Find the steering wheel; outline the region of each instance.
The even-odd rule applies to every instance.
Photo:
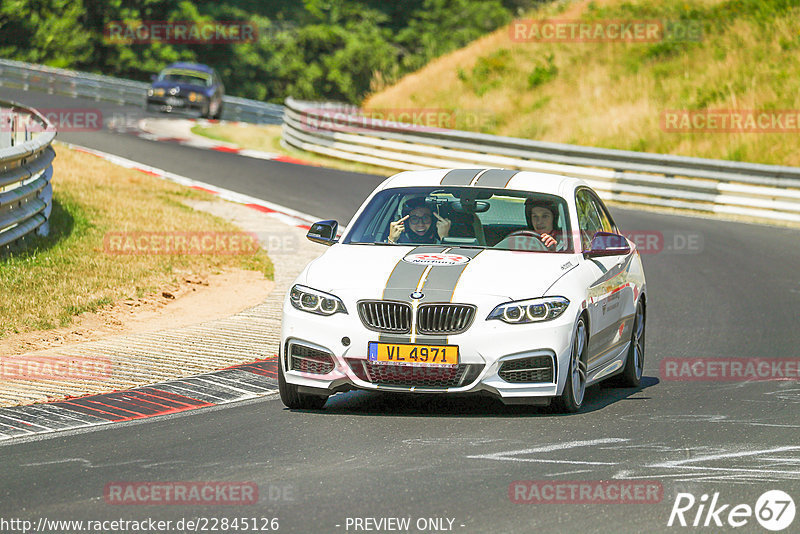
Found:
[[[518,230],[508,235],[495,246],[497,247],[508,248],[512,250],[532,250],[547,251],[551,250],[541,241],[541,234],[531,230],[525,229]],[[518,241],[520,246],[512,247],[513,241]]]

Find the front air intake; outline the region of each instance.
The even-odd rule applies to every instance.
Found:
[[[554,371],[553,358],[550,356],[535,356],[504,361],[499,369],[498,374],[501,378],[507,382],[514,383],[553,383]]]
[[[295,343],[289,344],[289,368],[290,370],[313,374],[318,374],[322,375],[330,373],[334,369],[335,365],[332,356],[328,353],[308,346]]]

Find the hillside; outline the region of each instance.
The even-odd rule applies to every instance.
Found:
[[[669,20],[703,28],[700,40],[669,39],[661,42],[521,42],[512,40],[509,27],[502,28],[461,49],[437,59],[383,91],[370,96],[363,105],[368,108],[442,108],[456,112],[458,128],[533,139],[602,147],[800,166],[797,117],[800,104],[800,0],[664,0],[657,3],[646,0],[609,0],[552,5],[530,13],[526,19],[577,19],[588,21],[631,20]],[[764,111],[778,117],[777,132],[753,131],[726,132],[718,125],[699,132],[684,127],[670,132],[663,121],[670,110],[734,110],[734,114],[747,115],[751,110]]]

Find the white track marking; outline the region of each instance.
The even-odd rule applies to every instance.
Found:
[[[800,446],[786,446],[777,448],[753,451],[748,451],[711,455],[694,458],[679,460],[668,461],[650,465],[649,467],[679,468],[698,469],[707,469],[703,467],[685,466],[684,464],[701,462],[706,461],[713,461],[726,458],[737,458],[751,456],[756,456],[762,454],[795,450],[800,450]],[[706,468],[709,469],[720,469],[724,470],[729,468]]]
[[[484,459],[504,461],[541,463],[549,463],[573,465],[617,465],[618,462],[595,462],[575,460],[563,460],[536,458],[520,458],[517,456],[541,453],[545,453],[583,447],[588,447],[612,443],[620,443],[629,441],[628,439],[620,438],[604,438],[594,440],[576,441],[553,444],[533,448],[478,455],[470,455],[466,458],[473,459]]]

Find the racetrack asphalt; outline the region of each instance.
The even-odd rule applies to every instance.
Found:
[[[53,434],[38,440],[11,440],[0,446],[0,518],[109,519],[279,517],[281,532],[355,532],[352,518],[400,518],[452,518],[452,532],[632,532],[684,530],[667,524],[677,493],[719,495],[719,503],[732,505],[720,516],[724,522],[731,507],[743,503],[753,506],[765,490],[783,489],[800,505],[800,388],[797,381],[675,381],[662,376],[660,365],[666,358],[799,358],[800,332],[796,325],[800,300],[800,231],[612,208],[617,224],[626,231],[662,235],[661,250],[642,255],[648,284],[647,347],[643,387],[636,389],[590,388],[583,412],[565,417],[544,409],[511,407],[480,398],[396,397],[358,391],[335,396],[321,412],[288,411],[277,399],[252,401],[82,431]],[[158,144],[120,132],[63,132],[57,138],[112,153],[345,224],[366,196],[383,178],[247,158],[171,144]],[[259,503],[240,506],[122,506],[107,503],[102,494],[106,484],[116,481],[248,481],[259,485]],[[659,504],[520,504],[511,502],[508,489],[514,481],[634,480],[658,481],[664,492]],[[2,88],[0,96],[40,107],[102,107],[143,117],[143,110]],[[740,532],[765,532],[752,516]],[[799,517],[785,532],[798,531]],[[685,517],[694,521],[697,505]]]

